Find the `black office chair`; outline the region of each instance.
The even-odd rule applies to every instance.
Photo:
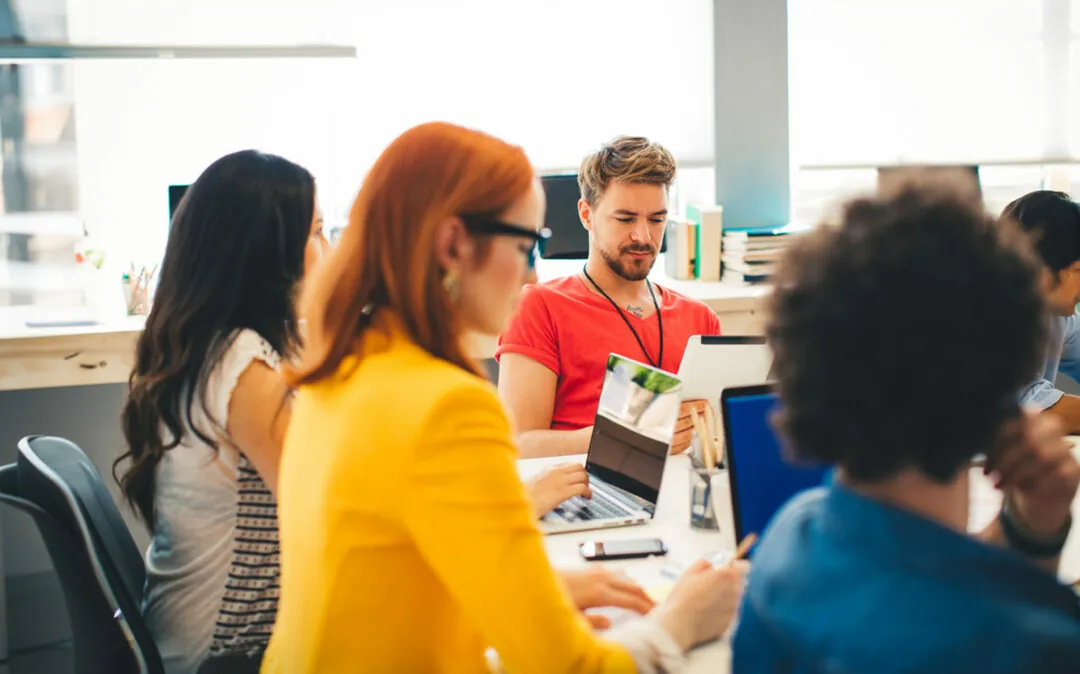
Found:
[[[75,444],[60,438],[31,436],[20,441],[17,464],[0,468],[0,499],[32,515],[41,532],[61,582],[72,625],[76,674],[163,674],[164,670],[159,653],[139,610],[146,572],[140,553],[97,469]]]

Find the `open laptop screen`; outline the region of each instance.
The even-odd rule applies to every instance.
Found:
[[[753,386],[725,390],[722,400],[729,477],[736,538],[741,541],[749,532],[761,535],[773,515],[792,497],[803,490],[821,485],[829,468],[818,465],[796,463],[784,456],[780,442],[770,422],[770,416],[779,403],[777,395],[767,386]]]
[[[680,380],[673,375],[615,354],[609,357],[590,445],[586,467],[589,474],[652,503],[656,502],[680,407]]]

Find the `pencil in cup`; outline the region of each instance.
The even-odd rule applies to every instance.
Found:
[[[716,467],[720,459],[720,452],[715,439],[715,435],[708,420],[711,418],[711,409],[707,404],[705,413],[706,421],[702,419],[695,408],[691,408],[691,414],[692,422],[700,443],[702,463],[705,468],[710,470]]]
[[[705,408],[705,421],[706,429],[712,445],[712,455],[714,466],[718,466],[723,462],[724,456],[724,446],[717,427],[717,414],[710,402]]]
[[[122,280],[126,305],[128,315],[145,315],[149,312],[150,298],[150,288],[157,271],[157,265],[149,272],[144,266],[137,274],[132,264],[130,273],[124,273]]]

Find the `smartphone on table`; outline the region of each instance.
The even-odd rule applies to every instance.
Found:
[[[654,538],[650,539],[630,539],[603,541],[592,541],[584,542],[579,545],[579,550],[583,558],[588,561],[597,561],[642,558],[652,556],[659,556],[667,554],[668,549],[661,539]]]

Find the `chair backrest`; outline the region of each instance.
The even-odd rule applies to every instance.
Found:
[[[124,632],[112,617],[115,609],[100,588],[86,549],[68,529],[38,505],[22,497],[17,464],[0,467],[0,501],[31,516],[41,534],[60,581],[72,628],[74,657],[79,674],[115,672],[139,672],[136,661]]]
[[[140,608],[146,572],[140,553],[97,469],[75,444],[60,438],[31,436],[20,441],[17,465],[18,486],[22,497],[42,510],[64,530],[80,550],[79,561],[89,569],[94,581],[65,591],[72,616],[73,634],[105,632],[107,638],[120,636],[128,647],[125,662],[112,665],[108,671],[163,672],[160,655],[142,618]],[[72,604],[84,601],[96,607],[94,611],[73,610]],[[107,607],[105,614],[97,614],[101,604],[92,595],[97,594]],[[50,547],[50,554],[60,571],[56,556]]]

